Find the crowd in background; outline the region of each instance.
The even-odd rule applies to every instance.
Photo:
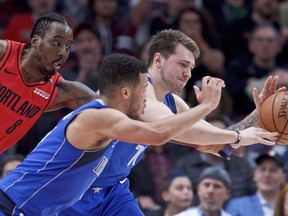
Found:
[[[226,87],[223,91],[219,106],[207,117],[207,121],[224,129],[234,122],[239,121],[254,110],[255,106],[253,100],[252,89],[255,85],[260,92],[268,75],[279,75],[279,86],[288,85],[288,1],[280,0],[71,0],[1,0],[0,5],[0,39],[8,39],[28,43],[30,39],[30,33],[35,20],[43,14],[57,12],[68,18],[74,27],[74,42],[69,58],[60,72],[65,79],[80,81],[96,91],[97,87],[97,70],[103,58],[115,52],[124,53],[135,56],[148,63],[149,42],[153,34],[167,28],[178,29],[196,41],[200,49],[201,54],[192,72],[192,76],[180,96],[192,106],[198,105],[193,89],[193,85],[200,85],[202,77],[207,75],[219,77],[225,80]],[[227,183],[227,177],[221,176],[220,180],[225,179],[224,186],[229,190],[229,194],[222,190],[223,199],[219,205],[221,209],[229,198],[242,198],[248,195],[260,194],[263,202],[273,209],[276,205],[276,197],[281,195],[283,203],[287,189],[280,194],[282,187],[287,181],[273,181],[276,174],[275,168],[279,167],[286,172],[288,163],[288,155],[287,146],[277,145],[271,147],[260,145],[255,145],[241,149],[242,157],[232,157],[229,162],[214,156],[196,151],[191,148],[168,144],[157,147],[149,147],[140,163],[132,171],[130,176],[132,190],[137,197],[142,208],[153,215],[150,211],[158,211],[159,215],[163,215],[163,205],[180,210],[201,204],[201,194],[204,190],[196,182],[203,171],[210,167],[219,167],[228,173],[231,183]],[[4,164],[16,155],[15,160],[19,161],[33,149],[46,133],[50,131],[63,116],[71,110],[62,110],[44,114],[25,137],[21,139],[17,145],[3,154],[0,172],[4,171]],[[261,177],[256,178],[259,164],[254,161],[261,154],[272,150],[283,158],[284,162],[265,166],[272,195],[268,198],[262,194]],[[184,206],[177,206],[170,188],[175,178],[180,178],[187,195],[181,202]],[[231,203],[226,210],[236,211]],[[270,215],[272,211],[268,207],[265,215]],[[275,210],[279,215],[283,215],[282,210]],[[182,172],[176,175],[175,170]],[[272,177],[270,181],[269,172]]]

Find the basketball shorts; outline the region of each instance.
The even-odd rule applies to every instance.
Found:
[[[137,201],[129,189],[129,181],[128,178],[125,182],[117,184],[111,187],[103,188],[97,187],[89,189],[84,195],[80,201],[79,201],[71,207],[62,211],[58,216],[77,216],[81,215],[90,216],[125,216],[129,215],[138,216],[144,216],[143,212],[141,211]]]

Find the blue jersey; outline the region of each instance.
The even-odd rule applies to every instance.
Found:
[[[70,208],[63,211],[60,215],[72,216],[83,215],[116,215],[121,216],[132,215],[136,216],[143,215],[140,210],[138,205],[129,189],[129,185],[127,177],[132,169],[141,159],[145,150],[149,146],[146,144],[133,144],[119,141],[115,147],[114,152],[104,170],[98,178],[94,182],[82,199]],[[177,112],[174,98],[172,94],[168,93],[164,99],[164,103],[175,113]],[[148,76],[148,79],[151,83],[151,80]]]
[[[63,118],[59,122],[54,129],[45,136],[37,146],[13,172],[7,174],[0,182],[0,189],[16,204],[16,212],[21,212],[27,215],[56,215],[63,209],[71,206],[80,199],[87,190],[104,169],[118,141],[111,141],[108,146],[100,150],[90,151],[86,151],[75,148],[66,140],[65,131],[67,126],[83,109],[94,108],[99,109],[108,107],[100,100],[94,100],[80,107]]]
[[[143,155],[144,151],[148,145],[146,144],[133,144],[119,141],[114,150],[115,154],[110,158],[109,162],[106,167],[105,170],[93,184],[92,186],[93,188],[100,187],[102,188],[117,184],[118,182],[126,179],[129,174],[131,170],[141,159]],[[164,103],[175,113],[177,112],[174,98],[172,94],[168,93],[164,99]],[[151,82],[151,79],[148,80]]]

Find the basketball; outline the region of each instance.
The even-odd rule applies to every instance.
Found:
[[[267,98],[263,103],[260,108],[259,119],[259,126],[271,132],[278,132],[280,133],[278,139],[275,143],[284,144],[288,144],[288,117],[287,113],[288,99],[288,91],[283,91],[275,93]]]

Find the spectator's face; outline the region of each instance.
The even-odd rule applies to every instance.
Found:
[[[191,206],[192,201],[193,197],[192,186],[191,182],[188,177],[182,176],[181,177],[177,177],[172,181],[170,187],[169,185],[168,191],[163,192],[162,196],[164,201],[169,205],[173,206],[177,206],[177,209],[181,209],[184,210],[190,206]]]
[[[181,31],[194,40],[195,40],[201,37],[202,35],[202,27],[201,20],[197,13],[187,11],[181,15],[179,22],[179,30]]]
[[[33,12],[34,12],[39,16],[44,15],[44,14],[53,12],[55,7],[55,0],[28,0],[29,7],[31,8]]]
[[[280,44],[279,37],[277,37],[277,33],[272,28],[268,27],[262,27],[264,28],[259,28],[251,37],[249,44],[249,48],[252,54],[258,58],[262,59],[263,61],[267,60],[275,59],[277,55],[281,50]]]
[[[5,164],[4,168],[3,166],[3,170],[2,177],[3,177],[9,172],[13,171],[21,162],[21,161],[14,160],[16,161],[11,161]]]
[[[100,62],[101,58],[101,45],[99,39],[89,30],[82,30],[82,31],[78,33],[75,39],[76,52],[79,59],[80,57],[87,55],[92,55],[95,57],[94,61],[95,59],[94,63],[96,63]]]
[[[202,180],[198,185],[197,190],[200,201],[200,208],[205,212],[214,212],[219,210],[222,208],[223,204],[229,197],[229,192],[228,190],[222,182],[218,180],[206,178],[207,179]]]
[[[280,187],[284,184],[285,180],[285,174],[282,168],[277,165],[274,160],[270,159],[265,159],[267,160],[263,160],[259,165],[258,164],[254,172],[254,181],[256,182],[257,188],[260,192],[267,193],[274,193],[279,191]]]
[[[96,14],[97,15],[108,18],[114,16],[117,10],[118,4],[117,0],[94,0],[94,10]]]
[[[279,0],[255,0],[253,4],[253,9],[263,17],[266,19],[268,19],[272,18],[277,14],[279,5]]]
[[[160,75],[166,86],[168,90],[174,93],[180,93],[183,88],[191,77],[191,71],[195,66],[195,59],[192,53],[187,48],[180,44],[176,47],[175,51],[176,52],[166,59],[162,56],[160,57],[159,64],[157,67],[161,67],[160,71]],[[156,62],[158,62],[157,59]]]

